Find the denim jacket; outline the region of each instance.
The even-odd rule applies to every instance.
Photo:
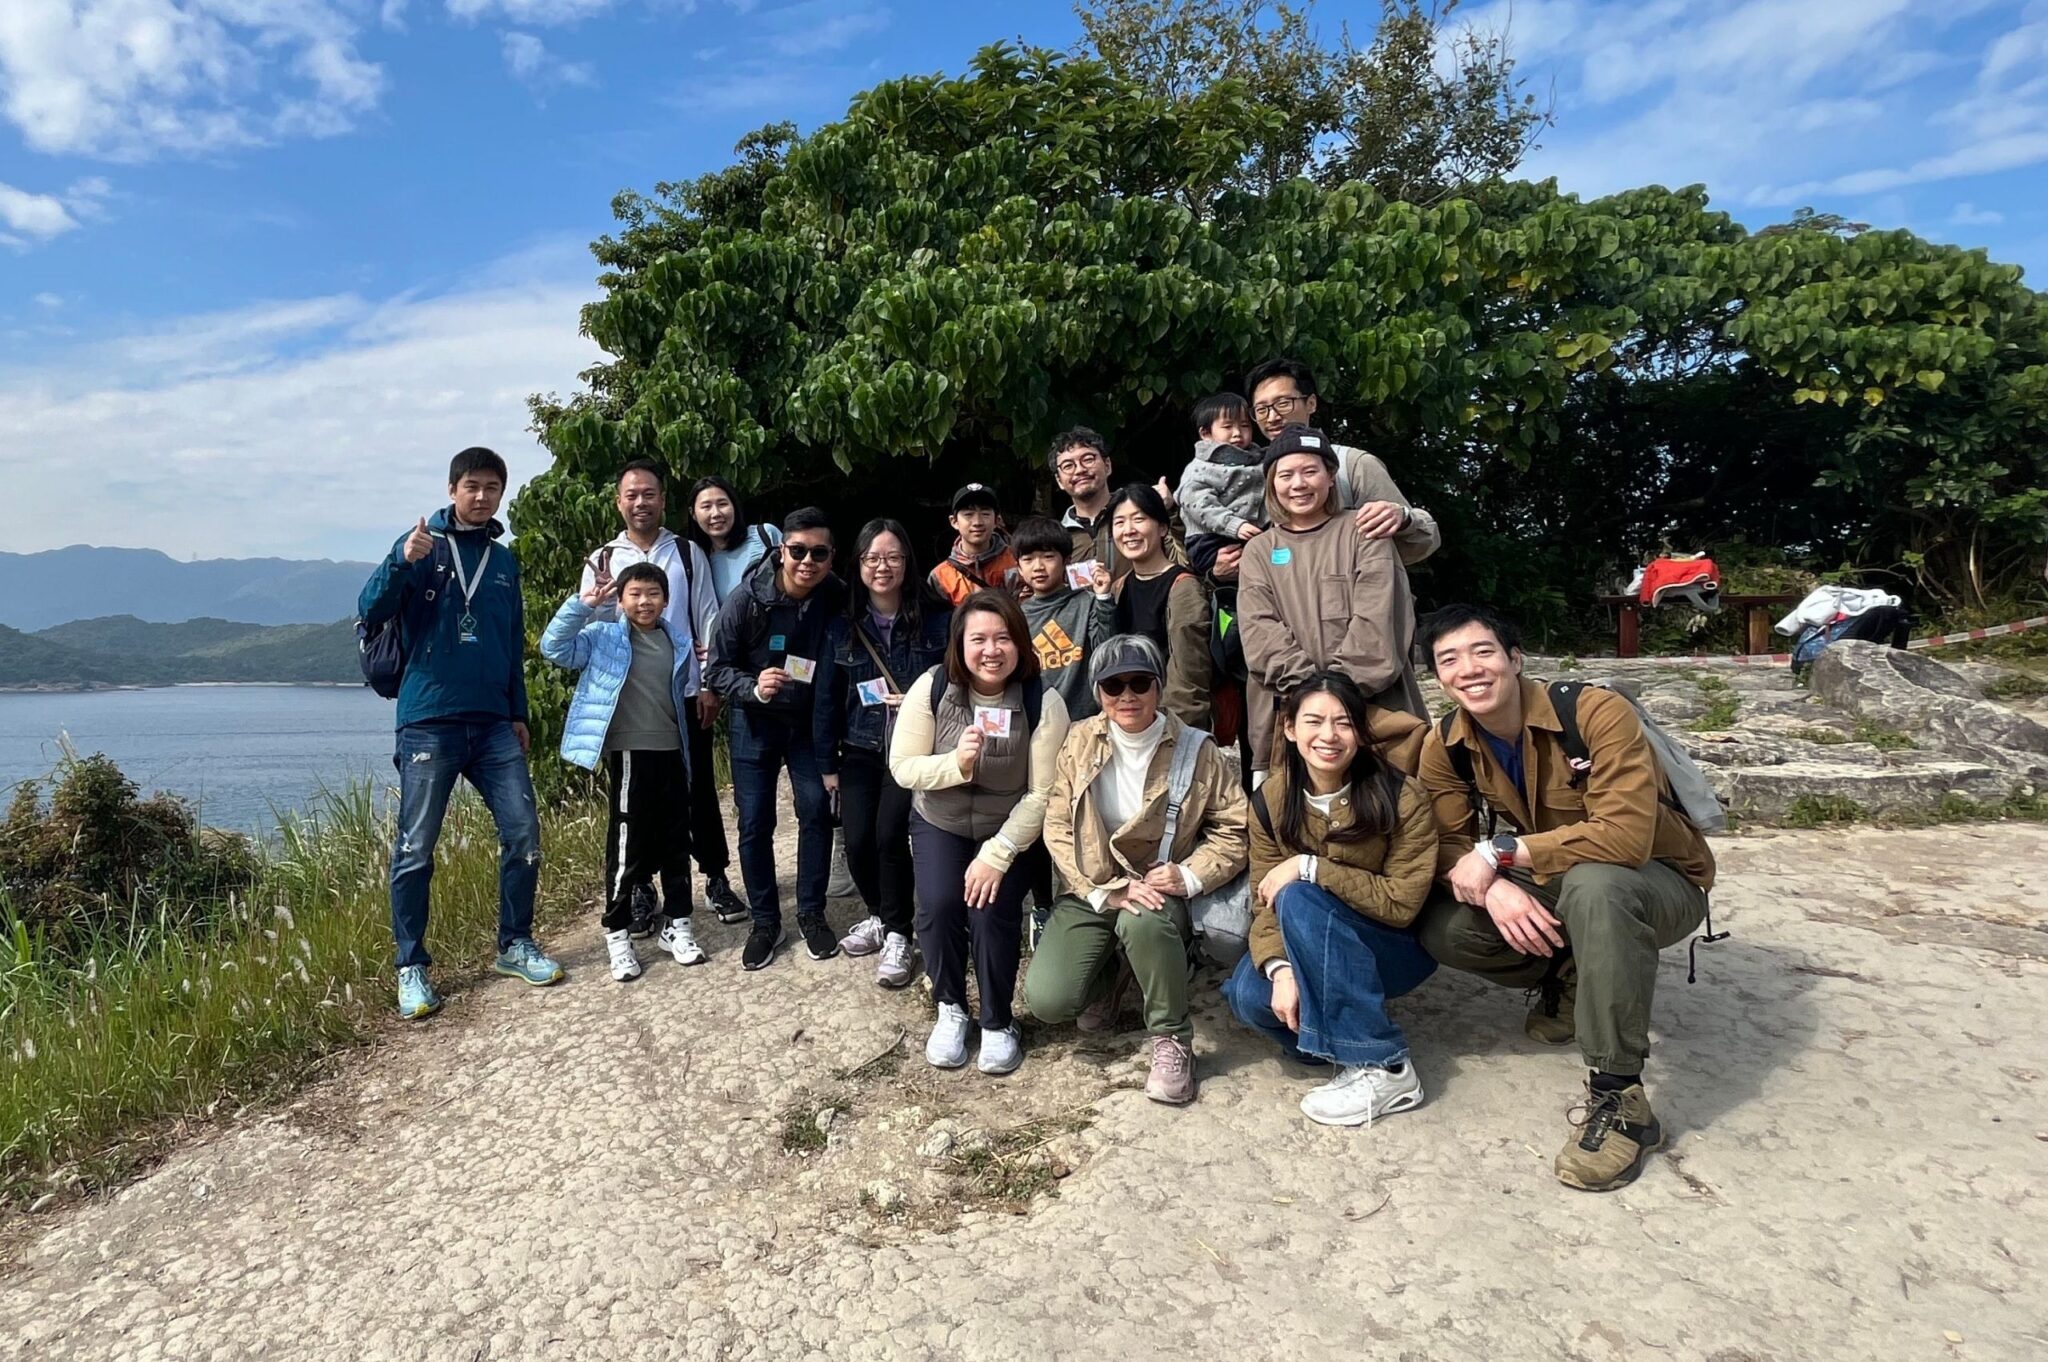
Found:
[[[944,659],[953,610],[945,601],[925,597],[921,630],[912,631],[900,616],[886,649],[863,611],[858,622],[842,614],[830,622],[816,680],[817,703],[814,708],[814,746],[825,774],[837,773],[842,751],[852,747],[876,753],[887,752],[889,707],[863,703],[858,691],[860,683],[883,676],[863,639],[882,654],[898,685],[906,690],[916,678]]]

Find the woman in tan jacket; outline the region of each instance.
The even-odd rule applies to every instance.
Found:
[[[1237,1018],[1271,1036],[1297,1061],[1339,1064],[1337,1076],[1303,1096],[1301,1110],[1317,1123],[1350,1126],[1418,1106],[1424,1095],[1400,1029],[1387,1015],[1386,1001],[1415,989],[1436,967],[1410,929],[1431,889],[1436,859],[1436,828],[1424,791],[1381,758],[1368,736],[1368,707],[1361,689],[1338,672],[1315,672],[1292,691],[1281,721],[1283,745],[1273,773],[1252,797],[1251,859],[1254,905],[1248,952],[1223,988]]]
[[[1428,717],[1409,659],[1416,619],[1405,573],[1391,539],[1362,537],[1340,512],[1336,449],[1321,432],[1299,425],[1285,428],[1265,453],[1265,471],[1271,527],[1247,544],[1242,561],[1238,619],[1248,669],[1247,708],[1254,771],[1266,771],[1273,757],[1273,715],[1290,690],[1318,669],[1333,669],[1355,681],[1374,705]]]

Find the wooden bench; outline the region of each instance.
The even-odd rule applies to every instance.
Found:
[[[1797,603],[1803,596],[1794,593],[1741,594],[1724,592],[1719,597],[1723,608],[1743,608],[1746,612],[1746,653],[1765,654],[1789,650],[1789,644],[1783,649],[1773,648],[1771,628],[1773,613]],[[1640,656],[1640,635],[1641,613],[1645,607],[1637,595],[1598,595],[1598,603],[1618,609],[1617,657],[1634,658]]]

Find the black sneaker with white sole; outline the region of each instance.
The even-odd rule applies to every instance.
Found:
[[[706,901],[722,924],[732,924],[746,920],[750,915],[750,908],[734,891],[724,874],[707,876],[705,883]]]
[[[652,884],[641,884],[633,887],[631,894],[631,917],[628,932],[631,939],[645,939],[654,935],[660,924],[660,902]]]
[[[840,949],[836,935],[823,915],[798,917],[798,928],[811,958],[817,961],[828,960],[840,954]]]
[[[752,971],[761,969],[771,963],[777,950],[786,941],[786,935],[780,926],[770,927],[756,925],[750,933],[742,953],[742,965],[745,970]]]

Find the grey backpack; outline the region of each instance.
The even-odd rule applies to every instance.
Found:
[[[1189,915],[1202,953],[1215,964],[1229,969],[1246,953],[1252,915],[1248,869],[1221,886],[1209,888],[1189,901]],[[1157,859],[1159,863],[1170,863],[1184,802],[1191,787],[1201,749],[1213,740],[1206,731],[1185,725],[1176,746],[1168,777],[1166,818]]]

